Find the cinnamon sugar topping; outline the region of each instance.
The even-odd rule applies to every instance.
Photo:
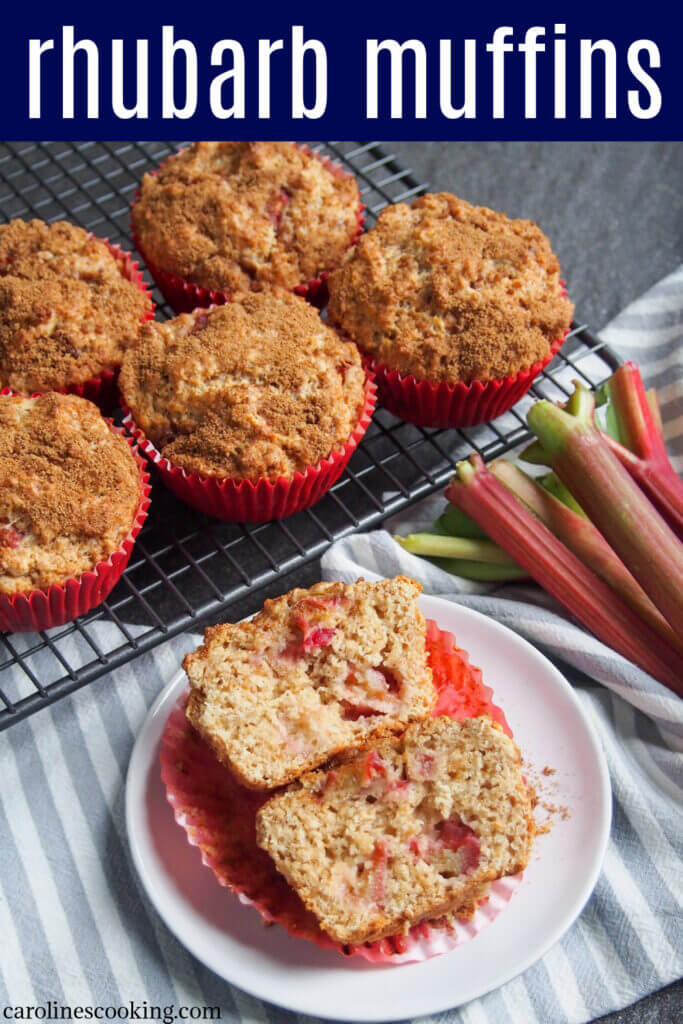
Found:
[[[138,426],[173,464],[207,476],[275,479],[316,464],[348,440],[359,420],[364,402],[364,373],[357,348],[339,337],[303,299],[283,290],[236,294],[228,305],[181,315],[170,321],[145,325],[139,344],[125,355],[120,378],[121,392]]]
[[[151,307],[149,297],[122,275],[120,264],[105,244],[77,226],[64,222],[48,225],[38,220],[28,222],[14,220],[0,227],[0,387],[7,386],[18,392],[61,390],[84,382],[106,370],[117,370],[124,350],[137,337],[142,317]]]
[[[546,237],[531,220],[515,220],[483,207],[475,207],[448,193],[421,196],[410,206],[398,203],[383,210],[375,227],[363,235],[342,266],[329,277],[330,319],[341,326],[365,351],[393,369],[437,382],[467,382],[503,377],[525,369],[547,356],[551,345],[570,325],[573,308],[561,289],[559,264]]]
[[[132,526],[139,502],[140,484],[138,467],[125,439],[113,433],[95,406],[79,397],[49,393],[37,399],[0,397],[0,592],[10,594],[44,588],[91,569],[117,549]]]
[[[151,264],[206,288],[231,291],[259,286],[264,283],[281,285],[290,289],[338,265],[358,230],[359,190],[352,176],[335,172],[315,156],[288,142],[199,142],[169,159],[156,174],[145,174],[132,214],[140,244]]]

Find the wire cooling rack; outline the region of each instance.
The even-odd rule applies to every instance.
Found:
[[[88,615],[59,629],[28,635],[0,635],[0,731],[182,631],[198,628],[239,598],[319,556],[338,537],[377,525],[387,516],[445,485],[457,460],[475,448],[486,459],[497,457],[528,437],[524,416],[532,397],[528,396],[513,410],[487,426],[460,430],[425,430],[404,423],[380,409],[341,479],[316,506],[283,521],[257,525],[222,524],[184,506],[158,483],[154,486],[151,514],[135,546],[128,569],[106,602]],[[0,214],[2,219],[39,217],[44,220],[67,219],[130,249],[128,207],[141,176],[183,143],[56,143],[0,144]],[[386,204],[411,199],[428,188],[377,143],[329,142],[310,145],[344,164],[358,179],[371,225]],[[577,323],[561,351],[535,384],[531,394],[557,399],[567,395],[571,381],[577,377],[592,386],[601,383],[619,363],[615,355]],[[158,317],[172,315],[157,292]]]

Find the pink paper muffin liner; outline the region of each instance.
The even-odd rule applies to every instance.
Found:
[[[366,431],[372,417],[376,400],[376,390],[371,374],[366,374],[364,406],[357,426],[343,446],[303,472],[298,471],[290,477],[281,477],[273,481],[263,477],[255,482],[230,478],[220,479],[187,472],[164,457],[136,424],[129,410],[124,406],[124,426],[135,438],[140,448],[156,467],[165,485],[181,500],[206,514],[225,521],[238,522],[260,522],[283,518],[309,507],[319,501],[340,476]]]
[[[119,546],[107,559],[96,564],[94,568],[44,590],[38,589],[30,592],[11,595],[0,593],[0,632],[16,633],[40,631],[63,625],[90,611],[106,599],[126,568],[137,537],[146,519],[151,502],[149,497],[151,489],[145,461],[140,455],[134,440],[126,435],[123,430],[109,423],[113,432],[123,436],[133,452],[140,473],[140,500],[131,528]],[[8,388],[0,391],[0,400],[12,394]]]
[[[176,314],[190,312],[196,308],[224,304],[229,301],[230,293],[220,290],[208,289],[166,271],[154,264],[145,253],[131,217],[131,230],[135,246],[142,256],[145,263],[165,299]],[[320,308],[325,305],[327,298],[327,279],[334,268],[329,268],[313,278],[292,289],[295,293],[302,296]],[[354,177],[339,164],[326,155],[319,154],[302,144],[297,144],[298,148],[317,159],[334,175],[339,178]],[[363,230],[366,206],[362,203],[359,192],[356,230],[349,243],[349,249],[355,245]],[[137,191],[133,200],[133,208],[138,197]],[[160,168],[149,173],[156,174]]]
[[[243,904],[254,907],[267,923],[277,923],[291,934],[347,956],[359,956],[373,963],[394,965],[422,961],[449,951],[472,938],[498,916],[521,883],[521,874],[496,881],[469,921],[423,923],[402,934],[371,943],[348,946],[334,941],[321,930],[316,920],[276,868],[272,860],[255,842],[255,816],[269,795],[244,788],[217,759],[186,718],[184,711],[188,690],[180,698],[169,716],[161,741],[161,775],[177,822],[185,831],[189,842],[200,850],[202,862],[213,871],[220,885],[230,889]],[[434,714],[446,714],[459,720],[483,713],[492,714],[510,734],[503,712],[492,703],[492,691],[482,683],[480,670],[470,665],[466,652],[458,648],[454,636],[428,620],[427,641],[429,657],[439,698]]]

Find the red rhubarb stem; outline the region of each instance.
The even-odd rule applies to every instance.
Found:
[[[617,597],[606,583],[590,570],[517,500],[508,489],[489,472],[480,456],[473,454],[468,462],[458,463],[456,476],[446,490],[446,497],[478,523],[500,546],[581,623],[604,642],[679,695],[683,697],[683,659],[623,601]]]
[[[627,448],[605,433],[603,439],[618,460],[664,518],[680,539],[683,539],[683,484],[667,460],[666,464],[654,464],[644,461]]]
[[[620,367],[607,382],[606,388],[617,423],[621,444],[609,437],[608,443],[613,452],[679,536],[683,538],[683,484],[670,463],[666,449],[657,398],[646,391],[638,366],[630,361]]]
[[[683,656],[683,640],[676,635],[641,587],[590,520],[574,511],[547,491],[511,462],[497,460],[490,464],[490,472],[507,487],[516,498],[590,569],[599,576],[643,619]]]
[[[638,366],[630,361],[624,364],[615,372],[607,383],[606,388],[614,410],[622,443],[641,459],[664,460],[668,465],[668,459],[663,438],[657,427]]]
[[[528,423],[547,453],[554,470],[678,635],[683,637],[683,546],[676,535],[614,455],[594,423],[576,417],[547,401],[539,401],[528,412]]]

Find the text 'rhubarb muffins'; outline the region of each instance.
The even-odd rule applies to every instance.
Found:
[[[227,305],[185,314],[165,322],[145,325],[139,343],[126,354],[120,377],[121,393],[131,415],[126,423],[155,462],[168,486],[182,499],[219,518],[241,521],[277,518],[314,503],[338,477],[369,423],[374,397],[356,346],[343,340],[305,300],[279,288],[271,291],[237,293]]]
[[[0,226],[0,386],[25,394],[42,391],[76,392],[97,402],[104,397],[109,401],[111,385],[126,348],[135,342],[142,322],[153,315],[153,305],[135,263],[126,254],[71,223],[14,220]]]
[[[361,231],[363,209],[355,179],[331,161],[289,142],[229,142],[198,142],[168,159],[159,169],[145,175],[132,210],[132,223],[137,245],[161,289],[176,312],[220,302],[235,291],[274,285],[312,295],[321,285],[321,276],[338,265]]]
[[[559,347],[570,325],[573,311],[560,278],[560,267],[547,238],[531,220],[515,220],[483,207],[476,207],[448,193],[421,196],[410,206],[398,203],[383,210],[375,227],[365,233],[339,269],[329,277],[329,318],[356,342],[376,372],[380,401],[402,418],[427,426],[460,426],[492,419],[515,403]]]
[[[148,504],[146,477],[127,440],[110,426],[93,404],[77,396],[48,393],[36,398],[0,395],[0,629],[48,628],[88,610],[105,598],[124,569]]]

